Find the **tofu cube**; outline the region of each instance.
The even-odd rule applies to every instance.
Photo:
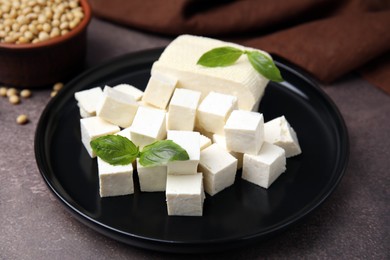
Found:
[[[243,164],[243,158],[244,154],[239,152],[230,151],[226,146],[226,141],[225,136],[221,135],[213,134],[213,143],[217,144],[230,153],[231,155],[237,159],[237,170],[241,169]]]
[[[229,117],[231,112],[235,109],[237,109],[237,97],[230,95],[222,94],[214,92],[210,92],[203,100],[200,104],[197,111],[197,124],[200,129],[203,129],[208,132],[220,134],[224,134],[224,126],[228,117]]]
[[[105,197],[126,195],[134,193],[133,174],[133,168],[132,164],[124,165],[112,165],[102,160],[102,159],[98,158],[98,168],[100,191],[100,197]]]
[[[113,124],[115,124],[123,128],[129,127],[132,123],[139,106],[139,104],[135,101],[133,97],[122,92],[114,89],[108,86],[106,86],[103,91],[103,97],[101,101],[97,107],[97,115],[100,117]]]
[[[290,125],[284,116],[281,116],[265,123],[264,128],[265,141],[276,145],[284,149],[286,154],[287,158],[300,154],[301,150],[296,133]]]
[[[202,150],[206,148],[212,144],[212,143],[211,139],[204,135],[200,134],[200,150]]]
[[[140,186],[140,190],[144,192],[155,192],[164,191],[166,190],[167,174],[167,166],[165,165],[151,167],[147,167],[143,166],[139,163],[139,159],[137,159],[137,169]]]
[[[79,106],[79,110],[81,118],[85,118],[89,117],[94,116],[96,115],[96,111],[93,113],[89,113],[84,109],[81,107],[79,103],[77,105]]]
[[[203,183],[202,173],[198,173],[189,175],[167,175],[166,194],[166,198],[168,215],[185,216],[202,216],[203,212],[203,204],[205,197]]]
[[[130,132],[131,140],[141,149],[145,146],[152,143],[157,140],[161,140],[166,138],[166,112],[163,110],[148,107],[144,107],[140,106],[136,114],[132,125],[130,128]]]
[[[103,92],[101,88],[99,87],[95,87],[90,89],[79,91],[74,94],[75,98],[78,102],[78,106],[80,107],[80,116],[84,118],[87,117],[96,116],[96,107],[103,97]]]
[[[214,133],[209,132],[203,129],[196,125],[198,123],[196,122],[195,126],[194,131],[198,132],[202,135],[203,135],[211,140],[212,140],[212,137]]]
[[[185,89],[176,89],[173,94],[172,98],[169,104],[169,114],[167,118],[167,130],[182,130],[193,131],[195,123],[196,113],[197,109],[200,99],[201,93],[196,91]]]
[[[251,154],[257,154],[262,146],[264,139],[264,122],[263,115],[260,113],[249,111],[238,110],[234,110],[231,114],[226,123],[224,127],[224,131],[226,139],[226,145],[227,149],[232,151]]]
[[[96,117],[92,117],[84,118],[80,119],[81,137],[82,142],[88,153],[91,157],[92,158],[96,157],[96,155],[93,151],[90,145],[90,142],[98,137],[111,134],[114,134],[120,131],[119,127],[108,122],[100,118],[95,116]]]
[[[118,135],[128,138],[130,140],[131,140],[131,136],[130,132],[131,128],[129,127],[127,128],[125,128],[115,134]]]
[[[286,162],[285,151],[281,148],[275,145],[265,142],[262,146],[260,152],[256,155],[244,154],[244,160],[243,165],[242,178],[250,182],[260,186],[264,188],[268,188],[286,169]]]
[[[167,163],[167,170],[168,174],[196,174],[200,158],[200,135],[198,132],[186,131],[168,130],[167,135],[167,139],[172,141],[179,145],[186,150],[189,156],[189,160],[179,161],[171,161]]]
[[[212,196],[223,190],[228,187],[234,184],[236,174],[237,166],[237,159],[230,154],[223,148],[216,144],[213,144],[203,150],[202,149],[199,166],[199,170],[203,172],[204,178],[204,188],[207,193]]]
[[[133,97],[135,101],[140,101],[144,93],[143,92],[143,91],[131,85],[127,84],[120,84],[115,86],[114,85],[113,89],[120,91],[124,93]]]
[[[155,107],[165,110],[177,85],[177,79],[158,73],[154,73],[150,78],[143,95],[142,100],[143,101],[150,104]]]

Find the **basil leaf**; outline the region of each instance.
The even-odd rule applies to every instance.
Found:
[[[198,61],[197,64],[202,65],[208,67],[221,67],[228,66],[234,64],[242,54],[246,54],[253,68],[259,73],[268,79],[274,81],[279,82],[284,81],[279,70],[276,66],[272,59],[262,53],[258,51],[243,51],[239,49],[232,47],[218,47],[220,48],[215,48],[203,54]]]
[[[132,142],[127,138],[122,136],[116,135],[108,135],[100,137],[95,139],[90,142],[92,148],[96,155],[106,162],[113,165],[127,165],[133,162],[139,155],[139,148]]]
[[[146,166],[144,167],[156,166],[165,164],[170,161],[181,160],[188,160],[189,158],[188,153],[182,147],[175,143],[171,140],[160,140],[162,141],[157,141],[151,144],[144,147],[141,152],[139,161],[141,165]]]
[[[279,82],[283,81],[283,79],[278,68],[276,66],[274,62],[270,58],[263,54],[257,51],[246,51],[247,56],[250,62],[256,71],[257,71],[262,75],[268,79],[274,81]]]
[[[209,51],[203,54],[198,61],[197,64],[202,65],[208,67],[222,67],[231,65],[238,60],[238,59],[244,52],[236,48],[232,47],[219,47],[221,48],[216,48]]]

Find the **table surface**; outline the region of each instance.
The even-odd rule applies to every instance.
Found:
[[[314,212],[281,234],[267,241],[237,250],[210,255],[185,256],[190,259],[223,257],[240,259],[273,258],[332,258],[389,259],[390,253],[389,185],[390,181],[390,96],[355,75],[349,75],[335,83],[321,86],[336,104],[345,120],[349,132],[350,144],[350,158],[345,176],[333,194]],[[40,115],[50,98],[51,89],[33,90],[33,96],[16,106],[9,103],[6,98],[0,98],[0,230],[0,259],[126,259],[130,258],[181,259],[183,256],[145,250],[126,245],[106,237],[83,225],[73,217],[51,193],[41,177],[36,164],[34,152],[34,134]],[[145,49],[167,46],[171,39],[136,31],[99,20],[93,19],[88,30],[87,68],[120,55]],[[31,120],[27,125],[17,125],[15,121],[17,116],[25,112]]]

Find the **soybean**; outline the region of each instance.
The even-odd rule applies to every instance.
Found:
[[[20,103],[20,99],[19,96],[15,95],[11,95],[10,97],[9,95],[9,102],[12,104],[16,105]]]
[[[30,90],[26,89],[25,89],[20,92],[20,96],[24,98],[28,98],[31,97],[32,93]]]
[[[16,118],[16,122],[21,125],[24,124],[26,124],[28,122],[28,118],[27,115],[23,114],[20,115]]]
[[[17,89],[13,88],[9,88],[6,93],[6,96],[9,97],[16,95],[18,95],[18,93]]]
[[[57,82],[59,83],[55,83],[53,87],[54,92],[55,91],[58,91],[62,89],[64,85],[62,82]]]
[[[5,97],[7,96],[7,88],[5,87],[0,87],[0,96]]]

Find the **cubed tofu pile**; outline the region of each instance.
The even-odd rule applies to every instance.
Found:
[[[284,116],[279,117],[265,123],[262,113],[255,112],[269,80],[256,73],[248,63],[240,60],[235,65],[225,68],[206,68],[196,65],[196,60],[205,52],[212,48],[229,45],[245,49],[245,47],[208,38],[187,35],[183,35],[174,40],[165,50],[158,61],[154,63],[148,83],[144,92],[129,84],[122,84],[115,86],[96,87],[74,93],[80,110],[81,140],[91,158],[96,157],[90,145],[90,141],[98,137],[110,134],[117,134],[128,138],[141,149],[157,140],[170,139],[186,150],[190,160],[180,161],[172,161],[160,166],[144,167],[137,161],[126,166],[113,166],[98,158],[98,171],[101,197],[128,195],[134,192],[133,173],[138,173],[139,184],[141,192],[165,192],[168,215],[193,216],[202,216],[205,192],[212,197],[235,183],[237,169],[242,169],[242,178],[263,188],[268,188],[286,169],[286,158],[297,155],[301,153],[297,135]]]

